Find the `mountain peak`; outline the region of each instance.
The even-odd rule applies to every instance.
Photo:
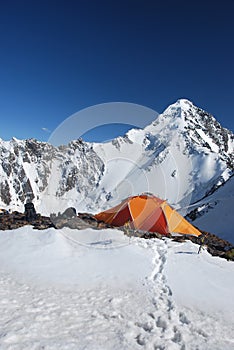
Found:
[[[163,117],[163,118],[170,119],[177,119],[177,118],[184,121],[185,117],[184,112],[189,112],[187,111],[194,109],[192,108],[196,108],[191,101],[190,101],[186,99],[178,99],[177,101],[167,107],[165,111],[162,113]]]
[[[183,98],[179,99],[173,104],[178,104],[182,107],[188,108],[189,107],[194,106],[193,102],[187,99]]]
[[[169,105],[163,113],[159,115],[157,119],[149,126],[145,128],[146,131],[154,135],[159,135],[162,142],[167,143],[180,137],[185,141],[187,149],[193,152],[210,152],[218,154],[229,163],[233,170],[234,162],[233,149],[234,151],[233,133],[230,131],[222,127],[218,121],[209,113],[202,109],[196,106],[190,101],[186,99],[178,99],[175,103]]]

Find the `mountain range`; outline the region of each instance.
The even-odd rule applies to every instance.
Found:
[[[171,105],[149,125],[143,129],[131,129],[124,135],[106,143],[87,143],[80,139],[58,147],[45,142],[40,142],[34,139],[20,140],[13,138],[9,141],[0,140],[0,206],[14,210],[23,210],[23,206],[26,200],[32,200],[37,210],[45,214],[61,211],[69,206],[73,206],[79,211],[88,211],[94,213],[117,204],[127,196],[139,194],[143,192],[149,192],[166,200],[183,214],[201,225],[203,229],[209,230],[210,225],[205,218],[211,215],[213,224],[212,229],[215,229],[215,212],[225,214],[222,204],[233,202],[234,192],[233,188],[234,160],[234,133],[222,127],[212,115],[185,99],[181,99]]]

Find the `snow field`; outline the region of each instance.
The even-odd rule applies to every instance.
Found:
[[[203,215],[199,217],[192,223],[201,229],[211,232],[215,234],[221,238],[226,240],[233,244],[234,244],[234,219],[233,212],[232,208],[234,207],[234,176],[226,182],[224,186],[220,186],[218,190],[211,195],[200,201],[192,206],[190,210],[197,208],[201,208],[199,212]]]
[[[11,231],[0,232],[0,348],[4,350],[35,349],[89,349],[93,350],[128,349],[149,349],[190,350],[201,349],[230,350],[234,345],[233,288],[234,264],[219,258],[212,257],[205,251],[198,255],[197,246],[189,242],[179,244],[168,240],[147,240],[124,236],[122,232],[117,230],[103,230],[99,231],[90,229],[79,231],[72,230],[58,231],[51,229],[44,231],[37,231],[29,227]]]

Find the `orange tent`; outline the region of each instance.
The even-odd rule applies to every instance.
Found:
[[[152,232],[157,232],[161,234],[166,235],[173,233],[188,234],[199,236],[202,233],[185,219],[175,210],[170,207],[165,200],[162,200],[152,195],[144,195],[130,197],[126,199],[120,204],[110,209],[95,215],[96,219],[115,226],[123,226],[128,223],[131,228]]]

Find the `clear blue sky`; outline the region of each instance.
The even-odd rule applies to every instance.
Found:
[[[136,0],[50,1],[23,1],[10,0],[1,2],[0,9],[0,110],[1,126],[0,137],[4,139],[33,137],[46,141],[50,135],[42,127],[52,131],[66,118],[81,109],[99,103],[117,101],[123,101],[141,104],[161,112],[171,103],[180,98],[187,98],[213,114],[224,126],[234,131],[234,114],[233,110],[234,96],[234,1],[178,1]]]

